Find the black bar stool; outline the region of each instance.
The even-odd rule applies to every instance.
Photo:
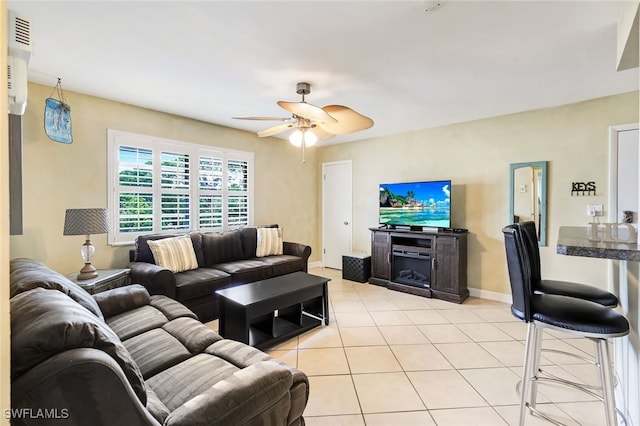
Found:
[[[544,279],[541,276],[541,266],[537,232],[534,221],[528,221],[515,224],[521,234],[529,258],[532,277],[532,290],[537,293],[552,294],[573,297],[594,302],[607,307],[614,308],[618,306],[618,298],[610,292],[593,286],[572,282]]]
[[[552,294],[572,297],[597,303],[608,308],[615,308],[618,304],[618,298],[612,293],[596,287],[579,283],[546,279],[542,279],[541,274],[541,269],[540,252],[538,242],[538,236],[535,222],[531,221],[527,221],[515,224],[524,244],[525,249],[530,262],[532,290],[536,293]],[[599,387],[571,381],[553,375],[546,371],[541,370],[538,365],[537,370],[546,376],[566,384],[584,389],[591,389],[596,390],[600,389]],[[542,352],[547,352],[560,354],[572,357],[597,365],[597,360],[575,354],[575,353],[552,349],[542,348]]]
[[[625,336],[629,333],[629,324],[625,317],[615,310],[609,309],[591,301],[561,295],[537,293],[533,291],[532,278],[531,257],[525,246],[521,233],[515,224],[503,228],[507,261],[513,301],[511,308],[512,314],[528,324],[520,401],[520,412],[519,425],[523,426],[527,409],[557,424],[553,419],[535,408],[536,402],[541,344],[544,329],[557,330],[587,338],[594,342],[604,405],[607,426],[616,426],[617,422],[611,365],[608,343],[609,338]]]

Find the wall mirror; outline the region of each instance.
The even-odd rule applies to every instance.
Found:
[[[530,221],[534,221],[538,232],[538,240],[540,246],[546,246],[547,202],[547,161],[535,162],[515,163],[510,165],[510,188],[509,219],[510,223]]]

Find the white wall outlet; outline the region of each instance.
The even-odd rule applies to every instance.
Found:
[[[602,216],[603,214],[603,205],[601,204],[588,204],[587,207],[587,215],[593,217],[598,216]]]

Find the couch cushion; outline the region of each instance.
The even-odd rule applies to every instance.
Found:
[[[230,275],[218,269],[206,268],[199,268],[194,270],[182,272],[175,275],[176,285],[176,299],[182,301],[204,296],[212,295],[214,291],[225,286],[231,282]]]
[[[262,257],[255,260],[259,260],[272,266],[272,276],[279,276],[299,271],[304,271],[305,262],[302,258],[290,255],[279,255],[277,256],[272,256]]]
[[[216,383],[234,374],[239,368],[220,358],[206,354],[199,354],[155,375],[147,380],[147,384],[157,395],[170,411],[174,410],[210,388]]]
[[[291,417],[291,402],[292,376],[286,368],[273,362],[261,362],[240,370],[229,376],[213,384],[207,389],[171,412],[165,421],[167,426],[221,425],[301,425],[305,423],[300,414],[296,418]]]
[[[133,336],[138,335],[154,328],[160,327],[169,321],[167,317],[160,311],[152,306],[148,305],[115,315],[106,319],[106,322],[109,326],[118,336],[122,340],[127,339]]]
[[[198,264],[195,253],[192,241],[189,235],[162,239],[154,241],[150,240],[147,242],[153,254],[156,264],[170,270],[175,273],[186,271],[198,268]]]
[[[244,258],[242,249],[241,234],[239,230],[235,230],[222,233],[206,233],[202,234],[202,240],[205,264],[209,267],[221,263],[227,262]]]
[[[261,257],[273,255],[281,255],[283,252],[283,247],[282,228],[257,228],[257,238],[256,257]]]
[[[220,335],[207,326],[194,319],[188,318],[178,318],[164,325],[163,329],[180,341],[192,354],[197,354],[202,352],[210,345],[222,339]]]
[[[247,259],[256,257],[257,235],[257,227],[246,227],[239,230],[241,237],[243,255],[243,258]]]
[[[107,354],[119,365],[142,404],[146,404],[146,389],[141,373],[131,356],[118,337],[106,324],[70,298],[58,291],[36,288],[30,291],[22,293],[11,299],[11,373],[14,380],[36,365],[56,354],[75,348],[95,348]]]
[[[151,297],[151,305],[157,309],[165,315],[167,319],[172,320],[179,317],[186,317],[196,319],[198,318],[194,313],[181,303],[174,300],[168,297],[161,295],[155,295]]]
[[[189,358],[191,354],[179,340],[163,329],[156,328],[123,341],[123,343],[137,364],[144,378],[146,379]]]
[[[94,300],[97,302],[103,314],[106,318],[134,309],[150,304],[150,297],[146,288],[139,284],[132,284],[102,292],[93,295]]]
[[[272,267],[268,264],[262,261],[262,258],[258,259],[253,259],[241,260],[213,265],[214,267],[231,275],[231,283],[236,284],[240,283],[244,284],[269,278],[272,276]]]
[[[40,262],[30,259],[20,258],[11,260],[10,265],[10,297],[32,289],[37,287],[56,290],[63,293],[87,309],[99,318],[103,320],[103,315],[97,303],[92,296],[79,286],[61,274],[52,270],[48,267]]]
[[[148,241],[155,241],[168,238],[186,235],[188,234],[150,234],[137,237],[135,243],[134,261],[139,262],[143,262],[155,264],[155,259],[151,250],[148,244]],[[204,266],[204,257],[202,251],[202,237],[200,232],[193,232],[189,234],[192,240],[192,242],[197,261],[199,266]]]

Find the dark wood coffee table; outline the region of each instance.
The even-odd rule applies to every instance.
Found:
[[[225,338],[236,340],[260,348],[271,346],[325,323],[329,324],[328,297],[328,278],[301,272],[289,274],[217,291],[219,297],[219,333]]]

